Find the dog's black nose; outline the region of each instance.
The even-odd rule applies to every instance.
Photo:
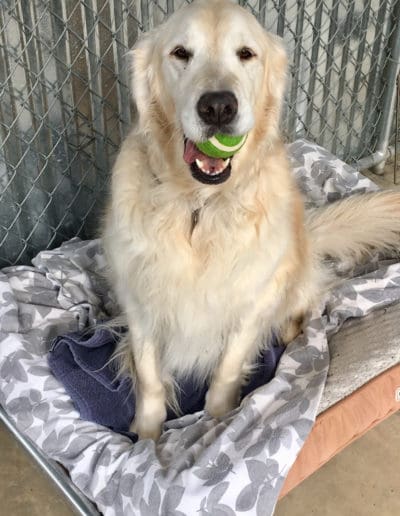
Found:
[[[228,91],[217,91],[215,92],[208,92],[202,95],[199,100],[197,106],[197,111],[201,119],[208,125],[212,125],[218,127],[228,124],[233,120],[237,113],[238,109],[238,103],[234,94]]]

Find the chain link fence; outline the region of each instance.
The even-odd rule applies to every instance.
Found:
[[[185,0],[134,0],[0,0],[0,265],[25,263],[40,250],[52,247],[73,236],[88,238],[95,236],[108,188],[108,179],[114,156],[130,122],[129,69],[126,53],[133,45],[140,32],[155,26],[182,4]],[[400,12],[400,0],[308,0],[240,0],[241,4],[250,10],[266,28],[283,37],[290,57],[290,70],[282,130],[289,141],[302,136],[317,142],[348,162],[355,162],[374,153],[391,118],[390,100],[396,84],[392,78],[395,60],[393,49],[397,41],[396,18]]]

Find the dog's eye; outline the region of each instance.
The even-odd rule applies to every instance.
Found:
[[[237,51],[237,55],[241,61],[246,61],[251,59],[256,56],[256,53],[251,49],[247,47],[243,47]]]
[[[175,57],[180,60],[184,61],[188,61],[192,56],[192,53],[184,48],[183,46],[178,46],[172,50],[170,54],[171,56]]]

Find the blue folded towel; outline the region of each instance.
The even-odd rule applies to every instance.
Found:
[[[48,363],[54,375],[63,385],[83,419],[97,423],[129,436],[134,441],[137,437],[133,434],[128,432],[129,426],[134,417],[135,409],[135,399],[130,378],[126,377],[121,378],[117,377],[115,367],[110,359],[117,345],[118,337],[112,332],[104,327],[93,332],[74,333],[57,337],[53,343],[48,358]],[[273,378],[277,365],[284,349],[274,340],[260,357],[248,384],[242,388],[242,397]],[[197,382],[187,379],[178,381],[179,391],[178,398],[183,415],[202,410],[208,385],[199,386]],[[176,414],[170,410],[168,414],[168,419],[176,418]]]

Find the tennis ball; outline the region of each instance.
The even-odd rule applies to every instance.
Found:
[[[198,149],[199,150],[206,155],[213,158],[220,158],[225,159],[230,157],[234,155],[244,144],[248,135],[239,136],[235,136],[220,134],[215,134],[213,137],[203,142],[196,142],[195,144]]]

